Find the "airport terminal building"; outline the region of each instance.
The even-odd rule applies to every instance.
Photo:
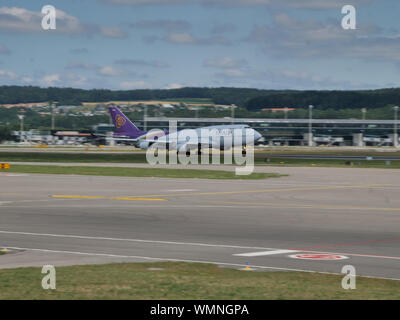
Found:
[[[400,121],[388,120],[364,120],[342,119],[264,119],[237,118],[235,119],[229,118],[174,118],[150,117],[145,121],[135,122],[148,130],[152,129],[156,129],[168,130],[169,125],[169,121],[176,121],[179,130],[183,129],[225,124],[244,124],[248,125],[262,134],[264,138],[261,143],[271,145],[329,145],[352,146],[399,146],[398,128],[400,127]]]

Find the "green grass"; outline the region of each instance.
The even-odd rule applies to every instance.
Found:
[[[63,166],[22,165],[11,165],[11,169],[3,170],[7,172],[20,173],[51,174],[84,175],[107,176],[138,177],[178,178],[188,178],[211,179],[257,179],[276,178],[282,176],[274,173],[253,173],[250,175],[237,175],[233,172],[213,170],[181,169],[140,168],[126,168],[120,167],[116,168],[112,167],[89,167],[77,166],[73,167]]]
[[[32,162],[81,162],[98,163],[102,162],[113,163],[146,163],[146,154],[144,153],[135,154],[117,153],[108,154],[96,153],[71,153],[53,152],[41,151],[39,152],[0,152],[0,162],[21,162],[25,161]]]
[[[42,151],[38,152],[0,152],[0,162],[60,162],[83,163],[147,163],[145,152],[131,153],[93,153],[71,152],[67,153]],[[370,161],[362,160],[341,160],[319,159],[314,160],[310,159],[271,158],[269,163],[265,162],[268,155],[273,155],[275,152],[257,152],[255,155],[255,164],[260,165],[283,165],[279,163],[284,161],[284,166],[308,166],[329,167],[351,167],[345,162],[353,162],[353,167],[370,168],[388,168],[395,169],[400,168],[400,160],[391,161],[391,165],[387,166],[384,160],[374,160]],[[383,153],[370,153],[369,156],[384,155],[394,155]],[[331,155],[356,155],[354,154],[339,152]],[[221,157],[221,163],[223,163],[223,157]],[[315,153],[316,156],[321,153]],[[308,154],[302,152],[300,154]]]
[[[42,276],[40,268],[28,268],[6,269],[0,270],[0,300],[11,299],[164,299],[281,299],[400,299],[400,281],[365,278],[357,278],[357,290],[343,290],[341,286],[342,276],[311,273],[283,272],[252,272],[221,268],[215,265],[192,263],[162,262],[158,263],[129,263],[64,267],[56,267],[57,290],[42,290],[41,285]],[[149,267],[165,269],[160,271],[150,271]]]
[[[390,165],[386,165],[386,161],[382,160],[373,160],[369,161],[365,160],[341,160],[319,159],[312,160],[310,159],[301,159],[279,158],[270,158],[270,162],[266,162],[265,158],[261,159],[255,159],[255,164],[258,165],[285,166],[294,167],[292,166],[307,167],[336,167],[359,168],[377,168],[396,169],[400,169],[400,160],[392,161]]]
[[[400,157],[400,150],[396,151],[389,150],[385,150],[385,148],[375,149],[350,149],[346,150],[342,149],[335,149],[335,147],[327,148],[326,149],[320,148],[298,147],[287,147],[283,148],[275,147],[266,147],[268,148],[257,149],[256,153],[267,155],[269,154],[274,155],[272,154],[305,155],[312,155],[316,156],[319,155],[348,156],[396,156]]]

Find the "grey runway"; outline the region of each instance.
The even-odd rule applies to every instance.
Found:
[[[255,171],[276,172],[290,175],[278,179],[256,180],[218,180],[139,178],[50,175],[18,174],[0,174],[1,187],[0,202],[0,244],[14,249],[16,253],[0,256],[0,268],[47,264],[66,265],[128,261],[156,261],[163,260],[209,262],[240,269],[247,263],[259,270],[296,270],[340,273],[343,265],[354,265],[358,275],[400,279],[400,181],[396,170],[380,169],[257,167]],[[299,259],[299,257],[323,258],[327,256],[336,260]]]

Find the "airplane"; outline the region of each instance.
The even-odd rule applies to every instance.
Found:
[[[223,150],[228,150],[234,147],[242,147],[242,154],[246,154],[246,149],[247,145],[252,145],[263,136],[260,133],[246,125],[221,125],[211,126],[194,129],[185,129],[175,132],[170,132],[154,131],[146,132],[139,130],[116,106],[110,106],[109,109],[115,128],[114,139],[125,139],[130,141],[134,141],[136,147],[145,150],[154,145],[164,147],[168,150],[173,149],[186,151],[186,155],[190,155],[190,150],[197,149],[197,153],[201,154],[201,148],[213,148]]]

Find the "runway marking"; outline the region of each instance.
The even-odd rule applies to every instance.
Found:
[[[303,250],[312,249],[327,248],[332,247],[347,246],[351,246],[367,244],[374,244],[386,242],[391,242],[400,241],[400,238],[394,238],[396,239],[377,240],[361,242],[349,243],[336,244],[320,246],[316,246],[310,247],[293,249],[296,250]]]
[[[205,205],[167,205],[169,206],[163,205],[145,205],[135,204],[135,208],[158,208],[162,209],[183,208],[222,208],[241,209],[240,207],[230,206]],[[85,204],[86,207],[95,208],[114,208],[115,210],[115,205],[90,205]],[[24,205],[2,205],[2,208],[32,208],[32,206]],[[46,208],[65,208],[65,205],[46,205],[39,207],[43,209]],[[68,208],[78,208],[82,209],[82,205],[68,205]],[[122,209],[123,208],[132,209],[132,205],[126,206],[119,205],[118,208]]]
[[[290,258],[306,260],[313,260],[328,261],[341,260],[348,259],[348,257],[342,255],[322,254],[295,254],[293,255],[289,255]]]
[[[273,248],[261,247],[241,246],[233,245],[211,244],[199,243],[181,242],[169,241],[153,240],[133,239],[119,238],[99,237],[89,236],[67,235],[52,234],[40,233],[20,232],[10,231],[1,231],[0,229],[0,234],[14,234],[36,236],[42,236],[64,238],[82,239],[89,240],[121,241],[127,242],[148,243],[160,244],[169,245],[180,245],[195,246],[223,248],[242,249],[263,250],[289,250],[290,252],[294,252],[298,251],[305,252],[327,254],[335,254],[352,256],[372,258],[390,259],[395,260],[400,260],[400,256],[385,256],[379,255],[361,254],[344,252],[335,252],[323,251],[291,249]]]
[[[156,197],[164,197],[195,196],[218,195],[235,194],[258,193],[278,192],[301,191],[326,190],[349,189],[365,189],[381,187],[394,186],[389,184],[372,184],[368,185],[333,186],[329,186],[323,187],[324,186],[312,187],[284,188],[270,189],[227,191],[206,192],[188,193],[164,194],[142,195],[133,196],[117,197],[91,196],[67,195],[52,195],[53,198],[78,199],[97,199],[120,200],[132,200],[139,199],[143,201],[164,201],[167,199],[153,199]]]
[[[154,240],[132,239],[123,238],[101,237],[88,236],[70,235],[51,234],[45,233],[38,233],[24,232],[8,231],[0,230],[0,234],[14,234],[21,235],[38,236],[42,236],[62,238],[70,238],[90,240],[97,240],[116,241],[131,242],[150,243],[172,245],[187,245],[192,246],[215,247],[240,249],[269,250],[275,250],[275,248],[244,246],[228,245],[214,244],[196,243],[184,242],[168,241]]]
[[[195,189],[168,189],[164,191],[171,192],[192,192],[197,190]]]
[[[160,199],[154,198],[144,198],[126,197],[117,197],[113,198],[108,198],[106,199],[112,200],[116,200],[133,201],[168,201],[165,199],[158,198]]]
[[[129,201],[167,201],[166,199],[156,198],[149,198],[129,197],[114,197],[94,196],[89,196],[69,195],[53,195],[50,197],[55,198],[74,199],[101,199],[110,200]]]
[[[99,196],[87,196],[69,195],[52,195],[53,198],[59,198],[76,199],[105,199],[105,197]]]
[[[400,260],[400,257],[398,256],[389,256],[377,255],[365,254],[361,254],[345,252],[337,252],[323,251],[303,250],[299,250],[303,252],[322,254],[334,254],[341,255],[352,256],[368,258],[388,259],[395,260]]]
[[[58,253],[93,256],[99,256],[113,258],[127,258],[148,260],[157,261],[185,262],[190,263],[197,263],[210,264],[230,266],[243,268],[246,267],[262,269],[271,270],[291,271],[296,272],[301,272],[321,274],[338,275],[342,276],[343,274],[339,273],[327,272],[311,270],[300,269],[279,267],[275,267],[254,265],[241,264],[224,262],[219,262],[203,260],[190,260],[186,259],[164,258],[155,257],[139,256],[117,255],[113,254],[99,253],[93,253],[70,251],[53,250],[47,249],[29,248],[13,247],[9,247],[9,249],[16,250],[37,251],[41,252]],[[375,276],[368,276],[358,275],[358,277],[400,281],[400,279],[394,278],[383,277]]]
[[[222,201],[213,201],[213,203],[232,205],[244,205],[253,207],[264,206],[284,207],[303,208],[331,209],[336,210],[348,209],[351,210],[357,210],[380,211],[400,211],[400,208],[383,208],[375,207],[353,206],[331,205],[318,205],[306,204],[298,203],[300,204],[293,203],[295,204],[289,203],[276,203],[264,202],[260,203],[256,202],[244,202]]]
[[[298,252],[300,251],[292,250],[274,250],[272,251],[253,252],[248,253],[234,254],[234,256],[240,256],[251,257],[264,256],[271,255],[282,254]]]
[[[185,193],[179,194],[162,194],[146,195],[130,196],[133,197],[167,197],[174,196],[172,197],[181,196],[192,196],[215,195],[242,194],[255,193],[281,192],[298,191],[328,190],[343,189],[362,189],[367,188],[395,186],[391,184],[370,184],[368,185],[355,185],[333,186],[328,186],[306,187],[284,188],[267,189],[249,190],[227,191],[217,192],[219,191],[213,192]]]

